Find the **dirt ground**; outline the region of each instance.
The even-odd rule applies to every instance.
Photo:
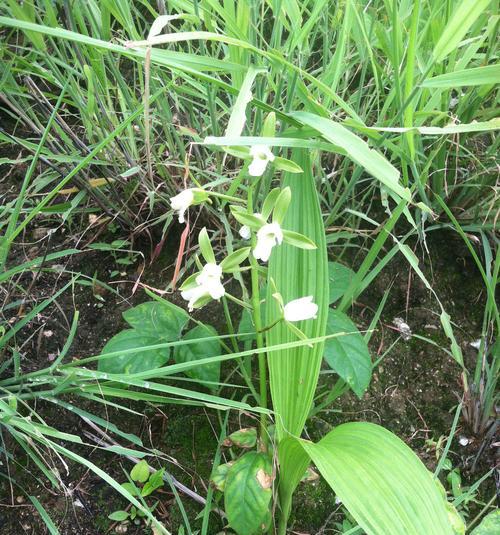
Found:
[[[351,316],[360,329],[366,329],[385,290],[391,286],[391,292],[370,345],[374,360],[396,343],[376,368],[369,390],[361,401],[349,393],[310,420],[306,432],[315,440],[339,423],[354,420],[367,420],[381,424],[396,433],[414,449],[431,470],[436,466],[436,442],[448,435],[462,391],[459,366],[437,346],[448,348],[448,343],[440,327],[437,303],[403,260],[391,263],[352,307]],[[26,326],[16,339],[22,354],[21,367],[23,372],[33,371],[48,365],[66,341],[74,309],[81,311],[76,337],[67,358],[72,359],[98,354],[106,342],[125,326],[121,314],[129,307],[148,299],[138,282],[154,288],[164,288],[171,275],[178,241],[177,231],[167,237],[159,258],[150,264],[151,252],[160,239],[137,238],[133,246],[142,252],[130,266],[117,266],[115,258],[107,252],[93,251],[75,255],[55,270],[24,274],[17,282],[31,291],[23,310],[29,310],[70,280],[70,272],[81,272],[89,277],[84,284],[76,284]],[[93,535],[111,533],[124,529],[106,518],[109,513],[127,505],[118,494],[91,472],[73,463],[59,469],[65,488],[53,490],[43,478],[37,480],[26,471],[37,468],[27,464],[23,451],[4,435],[1,440],[16,460],[0,467],[0,534],[47,534],[46,528],[25,495],[36,495],[55,520],[62,535]],[[144,444],[161,451],[169,461],[163,466],[184,484],[201,496],[205,496],[218,439],[219,425],[216,413],[198,408],[124,403],[138,413],[125,414],[110,406],[105,413],[100,405],[78,399],[79,407],[99,414],[123,429],[140,437]],[[434,233],[428,237],[429,255],[416,248],[421,265],[454,322],[456,335],[467,360],[474,362],[476,352],[469,344],[480,336],[485,293],[476,267],[458,238],[450,233]],[[290,526],[294,533],[331,533],[344,516],[327,484],[317,481],[303,484],[298,489]],[[481,443],[461,424],[455,437],[467,437],[470,443],[464,447],[454,440],[449,454],[453,467],[459,468],[465,487],[495,466],[494,450],[487,446],[473,474],[470,469]],[[45,420],[62,431],[79,434],[92,431],[79,417],[45,401],[35,407]],[[125,471],[130,470],[131,463],[96,449],[90,446],[71,447],[121,482],[126,481]],[[156,514],[173,533],[177,533],[183,519],[172,491],[166,486],[155,496],[159,501]],[[32,229],[15,250],[12,265],[43,254],[48,240],[45,225],[40,229]],[[50,236],[50,251],[77,246],[70,234],[59,231]],[[393,324],[396,317],[402,317],[413,333],[432,340],[436,345],[414,338],[404,341]],[[193,531],[200,527],[195,518],[202,507],[188,497],[180,495]],[[197,318],[213,324],[214,317],[223,317],[219,305],[214,302],[197,314]],[[247,415],[232,414],[230,430],[255,423]],[[480,487],[479,497],[488,501],[496,490],[492,477]],[[212,514],[210,533],[217,533],[225,527],[217,514]],[[150,533],[143,524],[126,526],[126,533]],[[333,385],[334,377],[324,374],[319,382],[322,388]],[[6,319],[20,312],[18,306],[2,311]],[[22,294],[12,287],[9,302],[22,298]],[[115,291],[105,289],[92,278],[108,283]],[[167,297],[180,305],[178,293]],[[120,275],[110,279],[111,273],[119,269]],[[478,508],[470,503],[471,514]]]

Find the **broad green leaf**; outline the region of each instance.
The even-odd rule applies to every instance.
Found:
[[[175,341],[179,339],[182,331],[189,319],[189,315],[184,310],[177,306],[166,301],[150,301],[129,309],[123,313],[123,317],[131,327],[141,334],[153,338],[157,338],[157,343],[164,341]]]
[[[355,325],[345,313],[336,310],[330,309],[328,315],[326,334],[348,333],[325,340],[324,357],[329,366],[345,381],[360,399],[368,387],[371,378],[372,370],[372,364],[367,344]]]
[[[229,447],[234,446],[246,449],[251,449],[256,445],[257,437],[257,431],[255,427],[249,428],[244,428],[234,432],[226,437],[223,443],[224,446]]]
[[[433,53],[434,58],[436,62],[440,62],[449,54],[457,48],[460,42],[465,36],[478,17],[483,13],[490,4],[492,0],[462,0],[458,8],[454,10],[451,18],[442,32],[439,40],[435,46]]]
[[[422,87],[433,88],[441,88],[446,89],[464,86],[473,86],[490,84],[495,85],[500,83],[500,64],[498,65],[491,65],[452,72],[436,76],[428,79],[423,82]]]
[[[486,517],[484,517],[479,526],[476,527],[471,533],[471,535],[498,535],[500,532],[500,509],[496,509],[488,514]]]
[[[229,469],[225,485],[224,496],[225,511],[228,517],[229,526],[240,535],[253,535],[262,532],[266,524],[272,492],[272,466],[268,456],[262,453],[248,452],[239,459]]]
[[[141,489],[140,489],[132,483],[128,482],[124,482],[121,486],[128,492],[133,496],[140,496],[141,494]]]
[[[238,330],[239,339],[243,341],[244,340],[250,340],[255,338],[255,328],[252,317],[251,313],[247,308],[243,309],[241,318],[239,323]]]
[[[266,303],[264,308],[266,324],[271,324],[282,316],[279,305],[272,295],[277,291],[282,295],[284,302],[311,295],[319,308],[317,319],[301,322],[297,325],[306,336],[311,338],[324,336],[328,310],[328,273],[325,234],[309,152],[304,150],[294,150],[291,158],[305,170],[300,177],[285,173],[281,187],[289,186],[292,194],[291,204],[283,223],[283,227],[293,232],[303,233],[315,242],[317,248],[312,250],[301,249],[285,243],[275,249],[271,257],[268,270],[268,285]],[[274,410],[277,414],[276,421],[276,433],[279,441],[287,432],[300,436],[311,407],[316,387],[323,355],[323,343],[317,343],[312,348],[306,345],[298,348],[275,351],[267,355],[270,377],[270,387]],[[267,346],[296,341],[296,336],[283,321],[266,332]]]
[[[125,350],[137,349],[134,352],[103,359],[98,361],[98,371],[116,374],[127,373],[127,374],[138,373],[160,367],[168,361],[170,353],[170,348],[161,348],[150,350],[144,348],[155,345],[159,343],[158,337],[147,336],[134,329],[128,329],[122,331],[109,340],[105,345],[101,353],[104,354],[118,352]]]
[[[213,486],[218,490],[223,492],[225,488],[225,484],[227,479],[227,477],[229,470],[234,463],[233,461],[227,463],[219,465],[213,472],[210,481]]]
[[[329,262],[328,265],[329,287],[330,291],[330,298],[329,303],[332,304],[342,297],[349,286],[355,274],[350,268],[337,262]]]
[[[380,426],[365,422],[341,424],[316,444],[305,440],[290,438],[284,440],[279,449],[281,471],[290,470],[297,484],[310,459],[367,535],[454,535],[449,521],[446,503],[431,474],[413,451],[394,434]]]
[[[219,339],[205,340],[201,342],[196,342],[197,339],[217,336],[217,331],[211,326],[201,324],[186,332],[182,339],[185,341],[190,340],[195,342],[189,344],[176,346],[174,350],[174,359],[177,364],[195,361],[220,355],[221,351]],[[220,362],[214,362],[191,368],[184,373],[190,377],[197,380],[218,383],[220,375]],[[210,388],[215,388],[215,385],[209,385]]]
[[[356,135],[342,125],[331,120],[306,112],[297,112],[292,114],[292,117],[317,131],[326,139],[332,143],[343,148],[351,159],[376,178],[395,193],[407,201],[411,200],[410,191],[399,183],[400,172],[383,156],[378,152],[370,148],[368,144]]]
[[[144,483],[148,480],[150,473],[148,464],[145,460],[141,460],[133,467],[130,473],[130,476],[132,480],[140,483]]]

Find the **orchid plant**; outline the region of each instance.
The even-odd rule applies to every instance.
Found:
[[[280,535],[285,535],[294,490],[306,473],[311,459],[364,530],[370,534],[423,533],[452,535],[449,518],[456,520],[456,513],[446,502],[429,473],[411,450],[394,435],[378,426],[360,423],[345,424],[335,429],[316,445],[300,438],[312,405],[326,340],[329,336],[326,319],[330,317],[325,235],[309,157],[303,150],[295,152],[305,173],[300,177],[294,177],[295,171],[288,173],[281,186],[270,190],[257,207],[253,199],[259,183],[270,164],[279,161],[267,146],[257,144],[248,149],[246,173],[249,183],[245,190],[248,196],[228,206],[238,231],[240,246],[227,256],[215,254],[207,229],[203,227],[198,236],[200,257],[194,258],[199,271],[190,275],[179,289],[191,312],[221,298],[232,300],[251,314],[259,374],[259,392],[255,398],[261,409],[268,410],[267,389],[271,391],[275,423],[272,427],[265,412],[261,412],[259,433],[252,429],[242,429],[227,437],[223,445],[244,451],[235,461],[215,467],[212,477],[213,487],[224,494],[225,509],[230,527],[240,535],[252,535],[268,531],[275,521],[272,512],[278,505],[282,517],[274,524]],[[210,201],[211,192],[207,190],[184,190],[170,200],[180,222],[189,208]],[[225,287],[230,275],[246,278],[251,290],[238,297],[229,294]],[[362,487],[368,484],[379,488],[380,495],[375,499]],[[272,504],[273,485],[278,491],[278,504]],[[357,329],[336,312],[348,329]],[[408,517],[404,507],[411,507],[415,518]],[[276,478],[275,465],[279,467],[278,484]],[[261,299],[263,288],[267,288],[265,299]],[[389,492],[397,487],[399,496]],[[369,467],[356,471],[356,465]],[[433,522],[426,522],[427,513]]]
[[[315,407],[316,391],[323,359],[358,396],[362,396],[369,383],[372,368],[368,349],[355,325],[341,310],[329,308],[339,294],[336,288],[330,301],[329,276],[331,265],[336,278],[339,266],[328,262],[325,233],[309,151],[294,148],[291,160],[275,155],[268,145],[256,143],[249,148],[223,149],[247,162],[225,194],[202,186],[185,189],[170,199],[172,212],[189,232],[189,210],[211,204],[219,197],[218,210],[223,210],[228,252],[220,245],[221,232],[202,228],[198,235],[199,252],[187,265],[197,267],[181,284],[179,291],[190,313],[150,292],[155,299],[123,313],[131,328],[116,334],[103,349],[108,358],[99,360],[99,370],[105,374],[153,374],[174,359],[175,369],[212,390],[212,395],[181,391],[213,404],[236,407],[237,402],[214,395],[220,385],[220,361],[234,358],[256,404],[247,407],[259,414],[259,429],[242,429],[230,435],[221,445],[244,450],[241,456],[233,449],[233,462],[213,467],[212,484],[223,496],[228,525],[239,535],[255,535],[273,528],[281,535],[285,535],[294,492],[312,461],[363,530],[370,535],[398,535],[408,533],[431,535],[461,534],[458,515],[421,461],[398,437],[379,426],[365,422],[343,423],[316,443],[301,438],[307,421]],[[213,301],[221,301],[233,352],[212,327],[190,316]],[[239,331],[246,350],[240,351],[227,300],[243,307]],[[274,136],[275,120],[272,113],[264,121],[262,135],[267,141]],[[256,355],[258,387],[254,387],[254,368],[241,360]],[[270,188],[275,171],[284,171],[279,187]],[[240,282],[241,294],[233,295],[229,290],[232,278]],[[198,325],[186,331],[189,320]],[[327,395],[326,404],[336,399]],[[344,294],[339,309],[347,300]]]

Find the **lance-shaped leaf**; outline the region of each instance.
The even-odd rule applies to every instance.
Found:
[[[220,266],[225,273],[229,273],[239,269],[240,264],[244,262],[248,258],[251,247],[246,247],[237,250],[232,253],[225,258],[220,264]]]
[[[198,239],[199,244],[202,255],[207,263],[215,263],[215,257],[209,237],[207,232],[206,227],[203,227],[199,234]]]
[[[400,174],[398,170],[381,154],[375,150],[370,148],[368,144],[341,124],[325,118],[306,112],[298,112],[291,115],[305,125],[314,129],[322,135],[328,141],[343,148],[351,159],[359,165],[363,167],[383,184],[395,193],[410,202],[411,198],[409,189],[402,186],[399,181]]]
[[[291,157],[305,170],[301,176],[284,174],[282,187],[291,187],[291,203],[283,223],[283,228],[293,232],[301,233],[313,240],[317,247],[311,250],[301,249],[286,243],[274,249],[269,262],[268,279],[268,288],[265,313],[267,323],[271,324],[281,318],[282,313],[278,302],[271,296],[277,291],[281,294],[284,302],[289,302],[300,297],[311,296],[319,308],[317,318],[299,322],[296,326],[308,337],[320,337],[324,335],[328,310],[328,270],[324,228],[314,179],[312,175],[309,153],[304,150],[295,150]],[[270,387],[274,409],[277,415],[276,420],[278,441],[288,432],[299,437],[311,407],[316,387],[323,354],[323,344],[319,343],[312,346],[304,346],[283,351],[274,351],[267,356],[270,375]],[[295,335],[284,322],[280,322],[267,332],[267,346],[289,342],[297,339]]]
[[[286,493],[290,496],[311,459],[319,471],[364,531],[369,535],[453,535],[447,509],[447,504],[431,474],[409,447],[394,434],[380,426],[364,422],[341,424],[316,444],[308,441],[287,437],[279,445],[280,474],[288,473]]]
[[[433,53],[435,61],[440,62],[449,54],[456,49],[460,42],[465,36],[478,17],[482,14],[491,3],[491,0],[462,0],[458,8],[454,10],[452,16],[441,34],[440,38],[435,47]]]

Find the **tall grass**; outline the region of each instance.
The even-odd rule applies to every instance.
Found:
[[[149,206],[166,206],[166,198],[181,185],[186,154],[190,160],[190,176],[209,184],[221,177],[220,157],[213,158],[203,146],[190,144],[208,134],[219,135],[249,65],[265,66],[267,74],[258,76],[251,106],[250,136],[261,132],[263,111],[277,111],[281,132],[288,137],[298,124],[290,114],[297,109],[340,120],[369,138],[402,171],[403,181],[417,191],[419,198],[440,211],[432,196],[442,196],[461,218],[491,225],[494,218],[496,144],[487,132],[428,136],[417,131],[383,132],[364,128],[439,126],[494,119],[499,71],[494,65],[497,53],[498,10],[495,2],[377,1],[366,6],[354,0],[340,2],[248,2],[170,1],[169,14],[183,15],[166,27],[177,42],[154,47],[151,54],[151,94],[163,87],[165,95],[151,107],[151,130],[154,185],[146,181],[145,125],[138,121],[87,167],[92,177],[109,179],[106,189],[85,188],[103,208],[121,217],[127,225],[137,221],[130,206],[148,196]],[[57,130],[50,136],[48,157],[53,159],[62,154],[78,161],[140,103],[145,90],[144,65],[145,49],[125,48],[123,42],[145,39],[152,20],[159,14],[151,4],[116,1],[97,4],[79,3],[70,11],[63,2],[6,3],[3,8],[4,35],[1,90],[6,111],[35,135],[40,134],[51,109],[52,94],[68,84],[64,115],[56,119]],[[340,157],[335,160],[335,181],[321,187],[333,211],[327,222],[333,222],[348,199],[356,198],[372,186],[361,169]],[[466,15],[455,21],[458,4]],[[324,175],[329,175],[331,161],[325,161]],[[67,166],[54,164],[64,176]],[[143,208],[142,217],[147,220],[149,211]],[[300,137],[311,136],[305,129]]]

